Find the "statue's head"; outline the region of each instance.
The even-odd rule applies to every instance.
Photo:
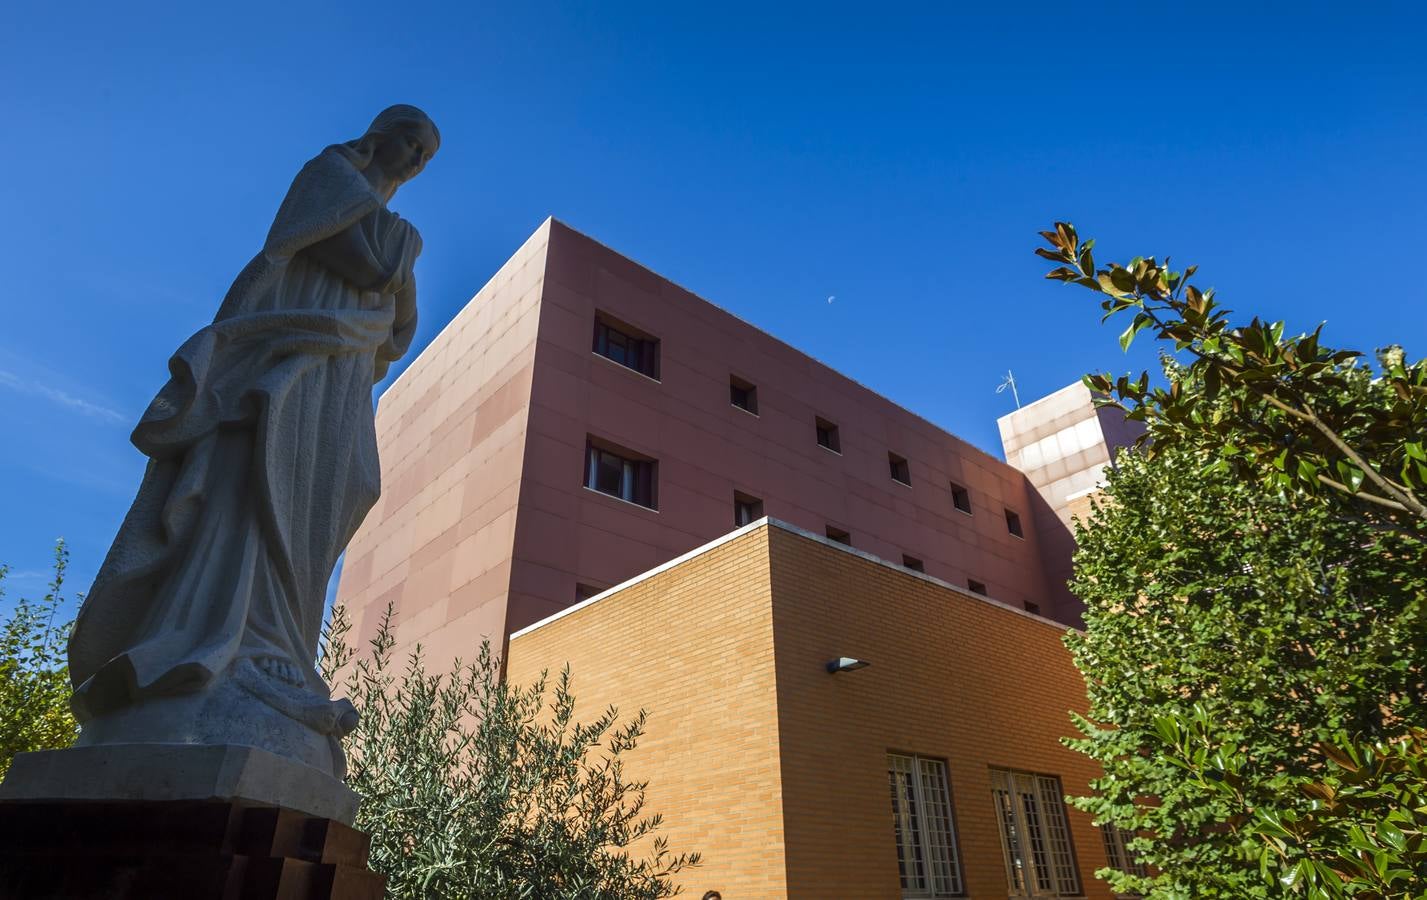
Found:
[[[347,145],[357,156],[359,168],[377,167],[392,191],[419,173],[439,147],[440,135],[435,125],[423,111],[411,105],[399,104],[389,107],[377,115],[362,138]]]

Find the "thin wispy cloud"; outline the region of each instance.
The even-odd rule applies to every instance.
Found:
[[[5,572],[5,579],[13,581],[28,580],[36,580],[53,576],[52,570],[29,569],[24,569],[18,570],[10,569]]]
[[[65,409],[102,421],[114,424],[124,424],[128,418],[113,409],[101,404],[53,387],[38,380],[25,378],[13,372],[0,369],[0,386],[21,394],[39,397]]]

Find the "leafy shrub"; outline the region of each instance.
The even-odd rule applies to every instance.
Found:
[[[679,893],[672,876],[700,862],[698,853],[673,855],[658,832],[662,817],[643,812],[646,783],[625,777],[623,758],[643,734],[646,718],[643,710],[622,724],[614,707],[586,725],[576,722],[569,670],[525,688],[504,682],[488,641],[483,643],[473,664],[456,664],[450,674],[428,673],[419,646],[399,668],[393,654],[392,611],[387,609],[367,654],[357,655],[344,643],[350,625],[342,608],[335,609],[320,664],[326,678],[337,678],[362,717],[348,740],[349,784],[362,796],[356,826],[372,835],[371,868],[387,877],[390,898],[424,898],[576,900],[655,900]]]

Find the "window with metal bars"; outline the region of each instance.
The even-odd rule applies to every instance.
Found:
[[[1100,826],[1109,867],[1137,877],[1146,877],[1147,871],[1143,863],[1139,862],[1128,848],[1128,843],[1134,838],[1132,833],[1107,823]],[[1122,898],[1134,898],[1142,895],[1131,893],[1120,893],[1115,896]]]
[[[1068,824],[1060,780],[1055,776],[991,769],[992,791],[1001,831],[1009,896],[1034,898],[1079,896],[1082,891]]]
[[[887,759],[893,821],[903,898],[937,898],[959,895],[963,890],[946,766],[943,761],[910,755],[888,753]]]

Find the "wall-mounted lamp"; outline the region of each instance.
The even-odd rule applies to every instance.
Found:
[[[830,674],[834,674],[844,671],[852,671],[866,667],[870,665],[868,661],[847,657],[840,657],[826,663],[826,669]]]

